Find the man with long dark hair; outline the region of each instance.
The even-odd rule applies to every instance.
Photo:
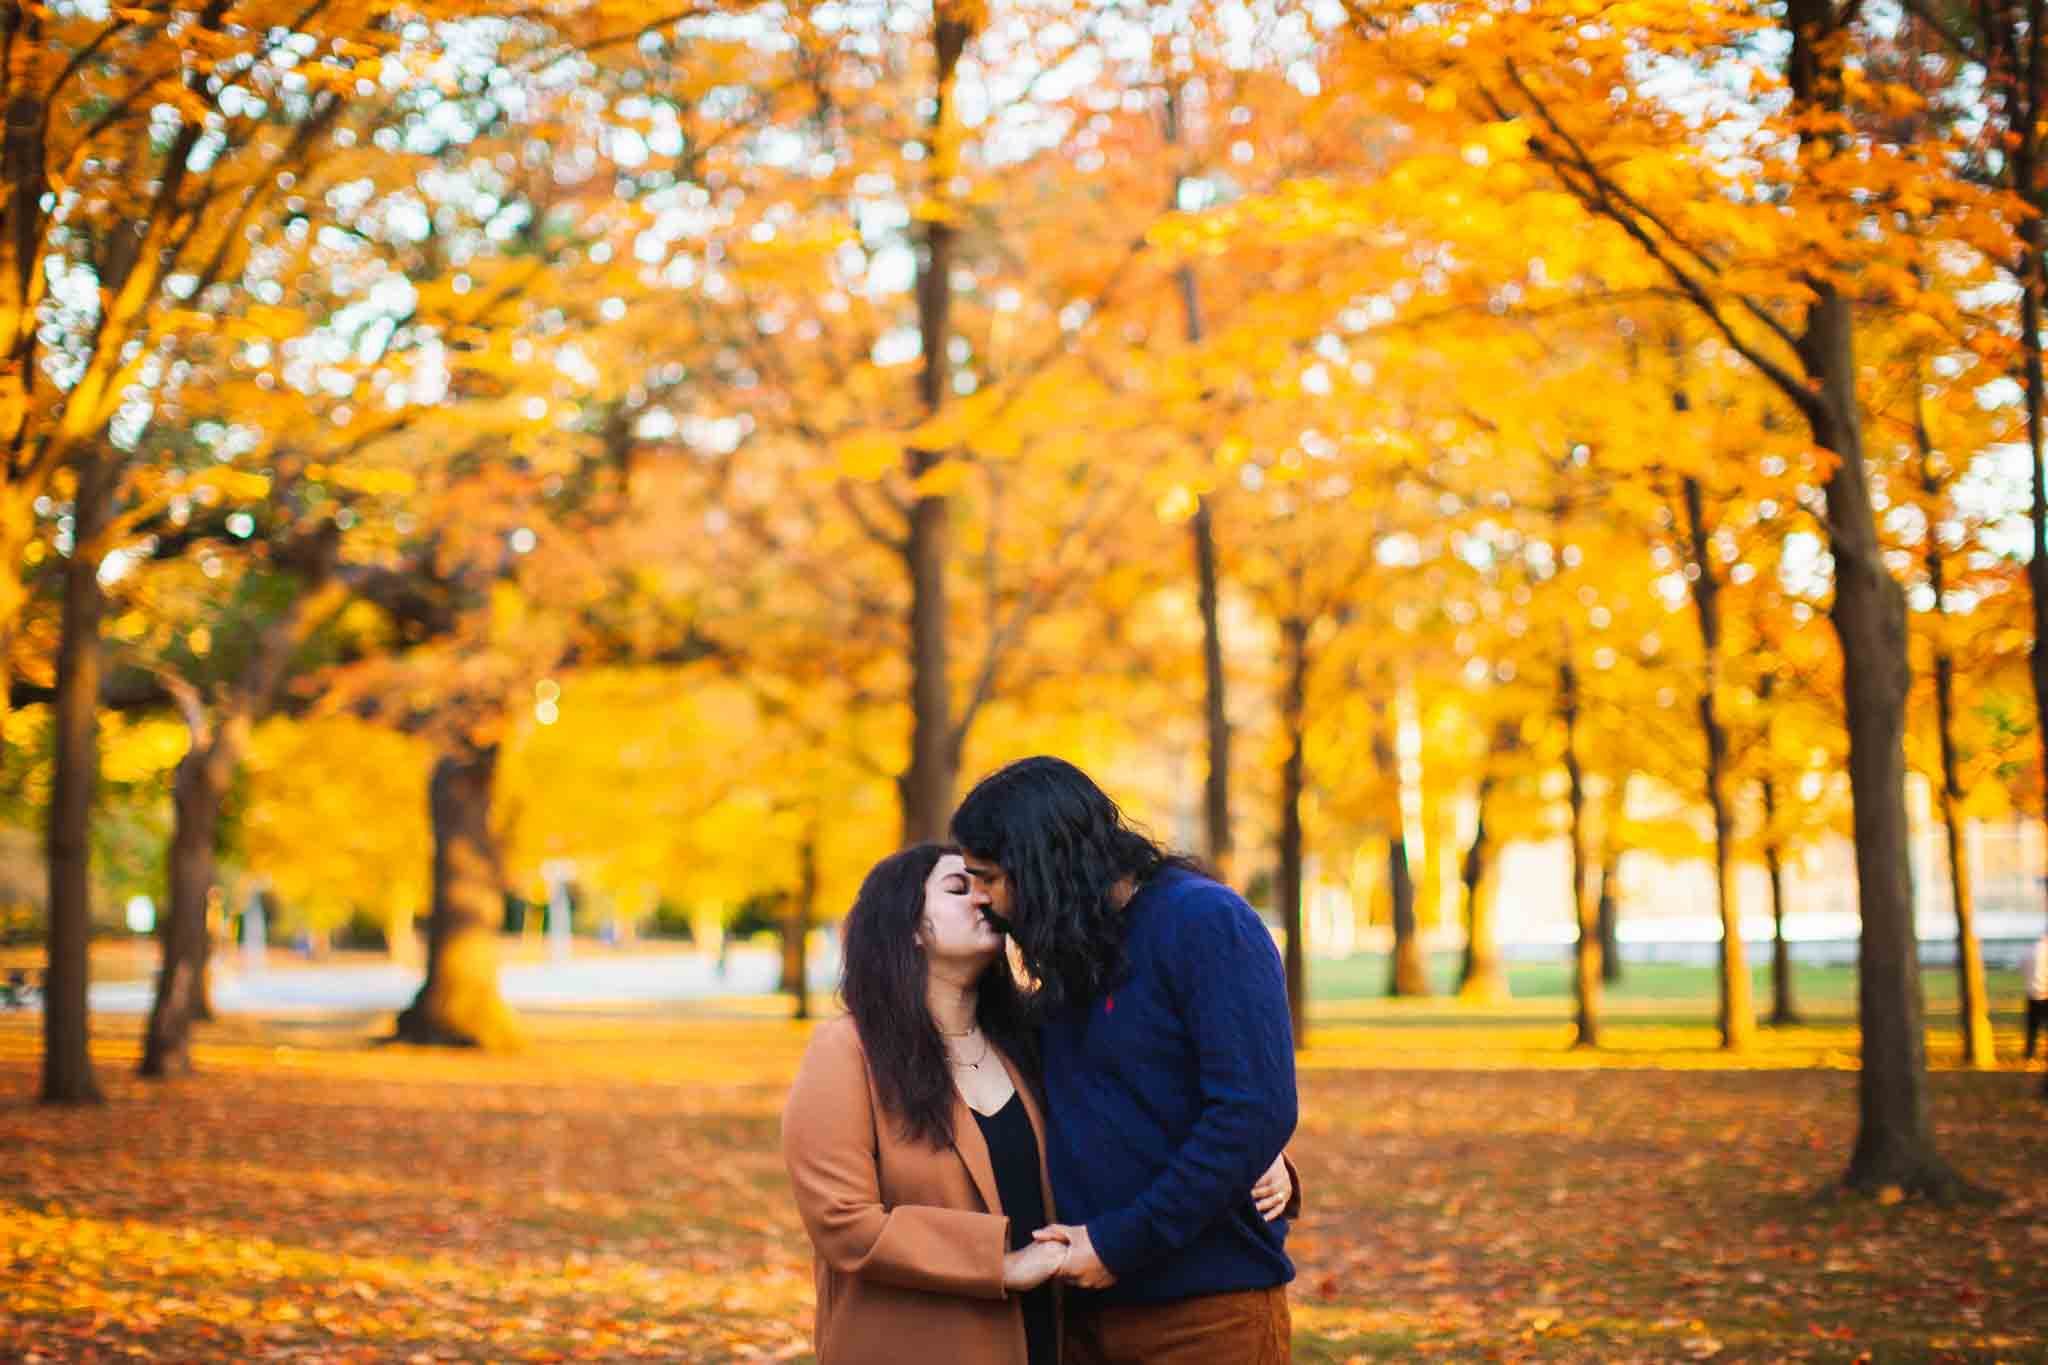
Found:
[[[1056,758],[1035,756],[984,777],[955,812],[951,828],[995,924],[1009,931],[1038,986],[1039,1035],[1047,1100],[1047,1161],[1061,1223],[1039,1234],[1070,1244],[1062,1277],[1080,1291],[1069,1298],[1066,1341],[1069,1365],[1270,1365],[1290,1358],[1286,1286],[1295,1273],[1284,1247],[1285,1223],[1262,1219],[1244,1192],[1284,1147],[1298,1118],[1291,1031],[1282,967],[1269,932],[1241,897],[1130,827],[1115,803],[1077,767]]]

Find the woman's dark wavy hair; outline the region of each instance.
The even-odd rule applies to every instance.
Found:
[[[1199,870],[1193,860],[1168,853],[1129,823],[1115,802],[1075,765],[1054,757],[1039,756],[1016,761],[981,779],[961,803],[950,824],[953,837],[971,854],[999,865],[1011,887],[1011,933],[1039,987],[1032,1003],[1041,1010],[1091,1002],[1106,993],[1125,972],[1125,920],[1111,890],[1126,878],[1142,884],[1167,865]]]
[[[924,842],[884,858],[866,876],[843,928],[841,995],[859,1033],[882,1104],[899,1123],[907,1138],[943,1148],[953,1140],[955,1083],[947,1050],[927,1004],[928,961],[918,941],[927,881],[940,858],[960,851],[948,845]],[[986,1037],[1032,1075],[1034,1057],[1017,984],[1006,952],[995,957],[979,981],[976,1019]]]

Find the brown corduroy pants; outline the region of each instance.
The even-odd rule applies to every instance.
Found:
[[[1215,1294],[1162,1304],[1119,1305],[1067,1311],[1063,1357],[1065,1365],[1287,1365],[1291,1360],[1291,1318],[1284,1285],[1270,1289]]]

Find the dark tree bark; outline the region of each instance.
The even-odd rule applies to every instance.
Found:
[[[412,1003],[398,1016],[395,1040],[432,1045],[506,1047],[517,1044],[516,1023],[498,991],[496,940],[503,912],[505,883],[498,844],[490,819],[498,749],[460,746],[437,761],[430,781],[429,806],[435,841],[426,979]]]
[[[101,623],[104,602],[98,578],[105,534],[112,520],[115,470],[109,457],[95,452],[77,460],[71,556],[62,573],[63,597],[55,708],[55,769],[47,824],[48,928],[44,1006],[44,1060],[41,1097],[45,1103],[98,1103],[102,1098],[89,1051],[90,822],[98,781],[97,705],[102,662]]]
[[[1843,657],[1855,847],[1862,927],[1859,961],[1859,1020],[1864,1054],[1859,1079],[1859,1132],[1844,1181],[1852,1189],[1873,1193],[1892,1189],[1948,1200],[1968,1189],[1937,1152],[1927,1109],[1922,993],[1908,854],[1910,834],[1904,796],[1904,718],[1910,683],[1905,595],[1883,563],[1860,430],[1850,301],[1826,280],[1814,280],[1798,351],[1806,383],[1794,397],[1819,445],[1837,457],[1824,488],[1836,594],[1830,612]],[[1829,0],[1790,0],[1784,17],[1791,43],[1788,76],[1795,107],[1829,113],[1840,107],[1843,18]],[[1811,163],[1832,155],[1830,144],[1812,138],[1800,153]]]
[[[1388,847],[1388,864],[1393,943],[1387,994],[1391,997],[1421,997],[1430,994],[1417,921],[1414,882],[1407,855],[1397,747],[1392,730],[1394,723],[1391,709],[1383,703],[1375,708],[1376,726],[1373,745],[1375,757],[1389,795],[1385,803]]]
[[[1596,910],[1601,947],[1602,979],[1604,985],[1618,984],[1623,978],[1624,970],[1619,946],[1618,925],[1620,908],[1618,893],[1619,879],[1618,872],[1619,852],[1610,848],[1601,862]]]
[[[1572,894],[1577,932],[1574,953],[1575,1048],[1593,1048],[1599,1045],[1599,1012],[1602,982],[1602,953],[1597,906],[1591,887],[1592,873],[1584,778],[1578,752],[1579,690],[1576,669],[1568,657],[1559,666],[1559,713],[1565,728],[1565,752],[1570,820]]]
[[[213,745],[191,748],[175,769],[173,785],[174,830],[169,855],[169,902],[159,933],[162,957],[154,1002],[145,1035],[141,1075],[160,1078],[191,1073],[190,1026],[196,1014],[204,965],[205,911],[214,882],[219,815],[225,793],[219,756]]]
[[[1955,735],[1954,656],[1945,637],[1937,636],[1933,656],[1936,712],[1941,768],[1937,794],[1945,836],[1951,895],[1956,919],[1959,1020],[1965,1064],[1984,1069],[1996,1065],[1981,942],[1978,931],[1964,833],[1962,810],[1966,797],[1961,774],[1961,759]],[[1938,622],[1945,627],[1948,616],[1946,589],[1947,564],[1936,527],[1930,517],[1923,556]],[[1932,442],[1917,406],[1915,427],[1921,458],[1922,489],[1932,497],[1942,492],[1932,461]]]
[[[903,549],[910,587],[909,658],[911,673],[912,726],[910,764],[899,780],[904,843],[945,839],[957,785],[961,738],[955,731],[950,677],[947,566],[950,508],[947,496],[925,491],[914,494]],[[943,212],[923,218],[916,285],[922,358],[918,392],[927,415],[936,415],[948,399],[952,370],[950,359],[952,282],[958,228]],[[926,142],[926,161],[932,168],[932,191],[943,203],[952,171],[944,144],[956,70],[974,30],[963,5],[941,2],[934,28],[935,82]],[[907,456],[909,474],[916,481],[944,458],[945,452],[912,449]]]
[[[1219,576],[1213,500],[1207,494],[1199,498],[1189,528],[1197,582],[1197,603],[1202,625],[1207,766],[1204,790],[1205,855],[1213,872],[1226,884],[1232,881],[1233,842],[1229,813],[1230,734],[1219,603]],[[1201,344],[1204,334],[1198,283],[1192,265],[1183,263],[1176,272],[1183,308],[1184,332],[1189,344]],[[1183,137],[1181,91],[1177,84],[1169,84],[1164,105],[1165,139],[1169,146],[1179,146]],[[1177,204],[1186,175],[1176,174],[1169,208]]]
[[[1774,839],[1765,846],[1764,854],[1770,887],[1773,923],[1772,970],[1773,1005],[1769,1023],[1776,1027],[1792,1026],[1802,1022],[1796,1004],[1791,956],[1785,932],[1786,897],[1782,850]],[[1775,804],[1774,784],[1767,779],[1763,785],[1767,811]]]
[[[792,997],[793,1018],[802,1021],[812,1017],[808,982],[808,939],[815,921],[818,881],[817,832],[814,826],[806,832],[799,851],[799,885],[789,900],[782,927],[782,970],[781,989]]]
[[[1198,582],[1198,605],[1203,627],[1207,769],[1204,788],[1205,852],[1214,873],[1226,883],[1232,881],[1234,852],[1229,801],[1230,737],[1220,621],[1217,554],[1211,500],[1205,496],[1199,501],[1190,527]]]
[[[1473,839],[1466,850],[1461,870],[1466,938],[1458,990],[1461,999],[1492,1003],[1509,998],[1509,983],[1500,954],[1492,895],[1484,878],[1493,856],[1489,834],[1489,813],[1499,780],[1494,763],[1513,745],[1515,732],[1510,725],[1497,727],[1477,792]]]
[[[1706,750],[1705,793],[1714,828],[1714,886],[1721,931],[1721,950],[1718,961],[1718,1023],[1724,1050],[1740,1051],[1754,1044],[1755,1022],[1750,978],[1733,883],[1733,816],[1726,788],[1729,753],[1728,735],[1718,713],[1717,692],[1720,679],[1722,636],[1720,609],[1721,580],[1714,561],[1701,483],[1689,475],[1682,482],[1692,600],[1701,637],[1705,666],[1697,698],[1697,709]],[[1676,400],[1681,411],[1686,406],[1682,391]]]
[[[1772,973],[1773,1007],[1769,1022],[1775,1027],[1788,1027],[1802,1022],[1797,1010],[1790,947],[1784,930],[1787,910],[1786,877],[1781,840],[1777,823],[1779,807],[1776,781],[1767,774],[1760,782],[1760,795],[1765,817],[1764,857],[1769,881],[1773,924]],[[1767,673],[1760,680],[1759,697],[1767,705],[1775,690],[1775,679]]]
[[[1286,674],[1282,703],[1282,721],[1288,749],[1282,772],[1278,892],[1285,937],[1285,973],[1296,1049],[1306,1047],[1306,986],[1303,901],[1304,839],[1301,808],[1305,784],[1305,722],[1308,622],[1291,616],[1281,621]]]
[[[211,953],[207,912],[216,883],[216,852],[222,804],[238,773],[253,723],[272,708],[297,642],[308,596],[325,585],[332,575],[339,546],[339,527],[330,521],[290,541],[279,557],[299,575],[287,604],[258,631],[255,644],[235,683],[211,714],[197,689],[179,679],[167,683],[187,719],[192,741],[173,778],[174,827],[168,858],[168,901],[160,935],[162,959],[140,1067],[144,1077],[163,1077],[190,1073],[190,1024],[211,1017],[207,972]]]

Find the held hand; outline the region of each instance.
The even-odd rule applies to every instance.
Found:
[[[1052,1244],[1065,1243],[1068,1249],[1059,1277],[1063,1282],[1087,1289],[1107,1288],[1115,1283],[1115,1275],[1101,1262],[1094,1249],[1086,1226],[1054,1224],[1036,1231],[1033,1236],[1038,1242]]]
[[[1291,1199],[1293,1192],[1284,1157],[1275,1157],[1274,1162],[1252,1187],[1251,1195],[1256,1208],[1263,1219],[1272,1221],[1279,1217]]]
[[[1003,1263],[1003,1280],[1005,1291],[1012,1293],[1023,1293],[1037,1288],[1061,1270],[1070,1251],[1066,1244],[1055,1241],[1035,1241],[1028,1246],[1006,1254]]]

